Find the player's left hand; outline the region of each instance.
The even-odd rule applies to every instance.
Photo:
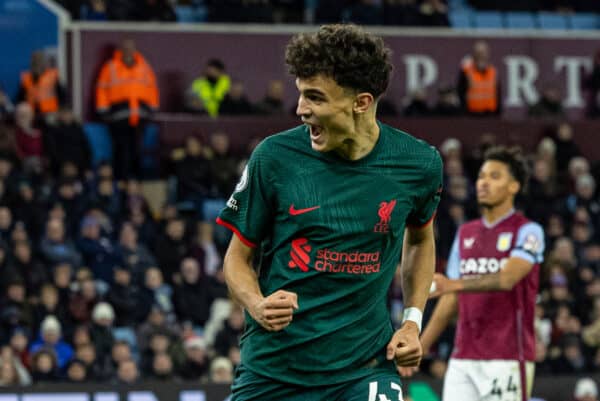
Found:
[[[421,344],[419,338],[419,332],[417,324],[411,321],[406,321],[399,330],[396,331],[389,342],[386,349],[386,358],[389,360],[395,360],[397,367],[417,367],[419,364],[423,353]],[[400,368],[398,373],[401,373]]]
[[[457,291],[458,289],[456,285],[455,286],[456,281],[450,279],[443,275],[444,274],[435,273],[433,278],[432,287],[432,291],[430,291],[429,298],[435,298],[447,293]]]

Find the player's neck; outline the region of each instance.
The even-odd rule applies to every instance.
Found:
[[[508,199],[500,204],[490,207],[486,207],[482,208],[481,214],[483,219],[486,224],[491,226],[495,224],[509,215],[514,211],[514,203],[512,199]]]
[[[368,155],[374,148],[379,138],[380,130],[374,115],[360,114],[355,118],[352,132],[349,132],[344,141],[342,146],[335,150],[337,153],[344,158],[350,160],[358,160]]]

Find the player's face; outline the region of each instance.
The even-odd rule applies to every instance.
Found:
[[[353,105],[356,98],[350,91],[340,86],[331,78],[320,75],[305,79],[297,78],[296,85],[300,93],[296,113],[309,128],[312,148],[320,152],[328,152],[342,147],[345,140],[349,138],[349,133],[352,132],[354,121]]]
[[[510,172],[508,165],[502,162],[493,160],[488,160],[481,167],[476,184],[477,196],[477,200],[479,205],[485,208],[492,208],[507,202],[511,202],[519,189],[519,185]]]

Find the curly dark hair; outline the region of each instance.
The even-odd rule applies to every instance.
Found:
[[[332,24],[323,26],[315,33],[302,33],[293,37],[286,48],[285,60],[291,74],[300,78],[309,78],[322,74],[333,79],[340,86],[362,92],[367,92],[378,98],[386,91],[393,67],[390,61],[391,51],[384,43],[381,38],[368,33],[358,26],[350,24]]]
[[[484,155],[484,162],[490,160],[502,162],[508,166],[510,172],[514,179],[518,181],[520,185],[520,192],[525,193],[527,189],[527,185],[529,177],[529,167],[520,147],[513,147],[509,148],[502,146],[496,146],[488,149]]]

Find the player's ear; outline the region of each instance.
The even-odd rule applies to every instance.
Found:
[[[367,111],[373,104],[375,100],[372,94],[365,92],[361,92],[356,95],[353,106],[353,111],[356,113],[363,113]]]
[[[521,187],[520,183],[516,180],[512,180],[509,185],[509,190],[511,194],[516,195],[518,194],[521,188]]]

